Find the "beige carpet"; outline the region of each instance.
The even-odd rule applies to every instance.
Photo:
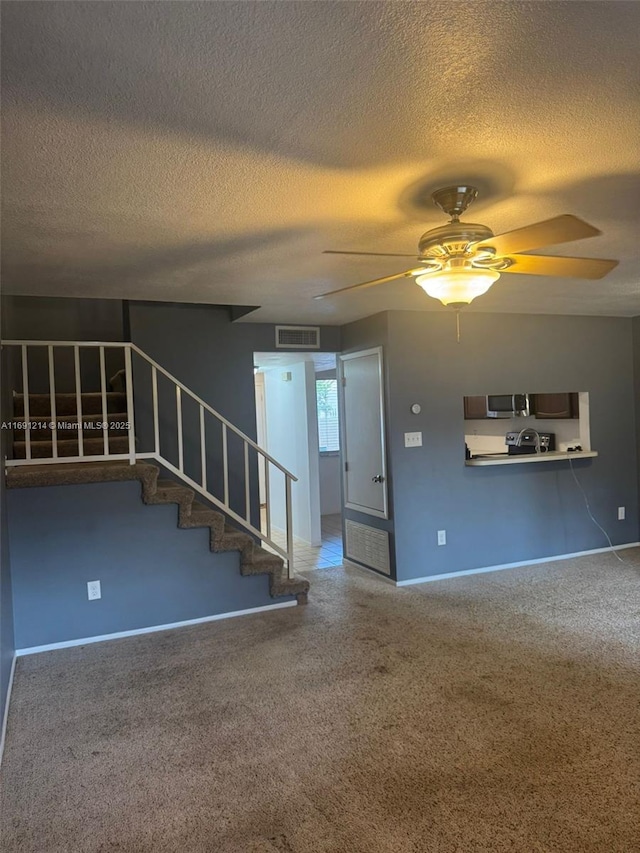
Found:
[[[640,850],[640,552],[625,551],[626,566],[608,554],[397,590],[348,568],[313,572],[310,605],[176,631],[33,656],[19,660],[4,763],[3,853],[387,853],[539,853],[630,853]]]

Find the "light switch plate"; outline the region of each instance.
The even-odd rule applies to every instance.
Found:
[[[404,441],[405,447],[422,447],[422,432],[406,432],[404,435]]]

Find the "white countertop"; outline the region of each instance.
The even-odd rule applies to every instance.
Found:
[[[465,460],[465,465],[472,467],[533,463],[548,462],[571,459],[593,458],[598,456],[598,451],[577,451],[573,452],[559,451],[551,451],[544,453],[538,453],[514,455],[503,455],[487,456]]]

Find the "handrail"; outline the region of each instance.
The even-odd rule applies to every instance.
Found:
[[[51,340],[16,340],[2,339],[1,346],[8,345],[49,346],[69,346],[108,347],[124,347],[130,345],[132,342],[122,341],[73,341]]]
[[[138,460],[152,459],[160,463],[272,548],[287,561],[288,574],[292,576],[293,564],[292,497],[291,486],[298,478],[242,431],[131,341],[83,341],[1,340],[0,346],[21,347],[22,390],[24,401],[25,458],[4,460],[7,466],[80,462],[128,460],[132,466]],[[33,457],[30,424],[34,421],[29,408],[28,347],[46,347],[47,351],[51,442],[52,456]],[[76,409],[73,419],[77,426],[77,456],[60,456],[58,452],[59,428],[56,407],[54,348],[72,348],[75,377],[74,393]],[[101,409],[103,454],[85,453],[84,418],[82,408],[80,348],[99,348]],[[106,348],[122,350],[124,354],[128,452],[111,452],[109,435],[110,425],[108,410],[105,353]],[[134,353],[151,366],[151,382],[153,417],[153,452],[137,451],[134,427],[134,379],[132,357]],[[178,468],[160,452],[160,442],[157,375],[159,371],[175,388],[177,426]],[[199,405],[199,433],[201,484],[191,478],[184,468],[184,443],[182,413],[182,392]],[[205,411],[221,424],[223,475],[223,497],[217,497],[207,486],[207,444],[205,432]],[[243,472],[239,475],[244,481],[244,517],[231,507],[229,496],[228,429],[243,441]],[[266,512],[266,533],[251,522],[251,480],[249,460],[249,447],[264,459]],[[284,505],[285,543],[281,544],[272,538],[270,464],[284,474]]]
[[[266,459],[278,468],[282,473],[291,478],[293,482],[297,482],[298,478],[248,436],[196,394],[157,362],[132,342],[109,342],[83,341],[79,342],[62,341],[2,340],[2,345],[50,346],[62,346],[113,347],[130,348],[148,362],[210,413],[217,418],[236,434],[249,444]]]
[[[139,355],[179,387],[200,405],[204,407],[209,413],[213,415],[267,459],[281,471],[295,482],[299,479],[289,471],[247,435],[203,400],[158,363],[133,343],[127,344]]]

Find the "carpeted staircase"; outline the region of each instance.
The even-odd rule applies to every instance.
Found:
[[[250,534],[229,524],[224,514],[195,499],[194,489],[173,480],[159,478],[160,470],[157,465],[139,461],[132,465],[127,461],[100,461],[92,462],[74,462],[8,467],[6,477],[7,488],[19,488],[139,480],[142,486],[142,498],[145,504],[178,504],[178,528],[210,527],[210,548],[212,552],[239,551],[241,575],[268,574],[271,597],[295,595],[299,604],[306,604],[309,582],[299,577],[289,578],[282,557],[263,549]],[[53,458],[51,428],[39,424],[51,420],[51,403],[49,395],[33,395],[29,396],[29,421],[39,427],[30,431],[31,456],[37,459]],[[78,456],[76,394],[55,394],[58,433],[57,448],[59,457]],[[103,433],[93,425],[103,421],[101,393],[82,393],[81,398],[83,421],[83,450],[85,455],[100,455],[104,453]],[[126,453],[128,449],[126,422],[126,393],[111,391],[106,394],[109,425],[109,453]],[[14,430],[13,458],[22,459],[26,457],[24,430]],[[24,396],[14,393],[14,420],[24,422]]]

